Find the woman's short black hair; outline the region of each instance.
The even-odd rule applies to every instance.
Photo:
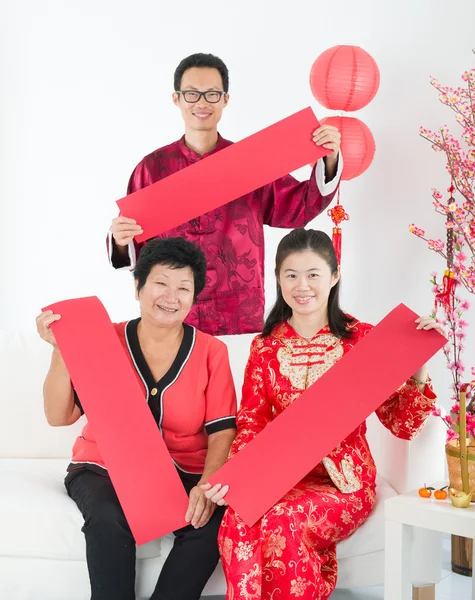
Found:
[[[172,268],[183,268],[190,267],[193,273],[194,283],[194,301],[205,286],[206,274],[206,259],[203,251],[196,245],[181,237],[170,237],[168,238],[156,238],[148,241],[141,250],[136,266],[133,272],[134,278],[137,283],[137,291],[139,292],[145,284],[150,273],[154,266],[159,265],[163,265]]]

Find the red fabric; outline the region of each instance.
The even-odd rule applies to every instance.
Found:
[[[290,228],[302,227],[326,209],[335,193],[323,198],[317,187],[313,171],[309,181],[299,182],[289,175],[167,232],[159,237],[181,236],[197,244],[204,250],[208,265],[206,286],[188,316],[187,322],[204,332],[216,335],[262,332],[264,309],[264,223],[273,227]],[[146,156],[135,169],[129,181],[128,193],[134,192],[160,180],[232,144],[220,136],[216,149],[202,157],[186,146],[183,138]],[[136,244],[137,256],[143,244]]]
[[[177,379],[164,391],[161,430],[162,436],[173,460],[184,471],[199,474],[203,473],[208,444],[208,435],[204,426],[214,421],[236,415],[236,398],[226,345],[213,337],[196,330],[196,340],[192,350]],[[73,463],[91,463],[107,468],[97,446],[93,430],[90,424],[86,423],[81,435],[77,439],[73,448]],[[148,401],[145,386],[132,358],[125,335],[125,323],[114,324],[115,330],[138,379],[144,394],[144,402]],[[154,401],[155,397],[149,397],[149,402]],[[128,450],[124,441],[124,453]]]
[[[188,167],[116,201],[121,213],[141,224],[142,232],[134,237],[139,244],[225,205],[229,202],[246,195],[311,162],[316,161],[331,154],[331,150],[315,144],[310,133],[321,127],[311,108],[307,107],[290,116],[211,155],[193,164]]]
[[[342,237],[342,233],[341,228],[337,227],[334,227],[332,231],[332,241],[335,251],[337,259],[339,265],[341,265],[341,253]]]
[[[75,382],[75,392],[80,395],[89,421],[93,426],[113,486],[136,543],[141,545],[185,526],[185,517],[188,501],[185,491],[148,406],[143,400],[142,389],[131,368],[105,308],[97,297],[92,296],[62,301],[44,308],[62,316],[51,327],[70,377]],[[167,494],[163,495],[163,489],[167,489]]]
[[[335,544],[349,535],[365,521],[374,506],[376,469],[366,438],[366,424],[362,423],[252,527],[248,527],[230,507],[226,511],[219,534],[219,545],[228,586],[227,600],[235,598],[271,600],[276,597],[326,600],[335,588],[337,573]],[[303,339],[286,323],[279,325],[267,338],[256,337],[253,341],[244,379],[242,400],[238,415],[238,432],[231,449],[230,456],[240,451],[261,431],[371,330],[372,326],[356,321],[353,326],[354,335],[348,340],[339,340],[325,327],[310,341]],[[411,439],[419,432],[433,408],[435,396],[428,385],[422,393],[409,381],[393,394],[376,412],[383,425],[400,438]]]

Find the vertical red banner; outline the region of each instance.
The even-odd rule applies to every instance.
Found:
[[[97,297],[87,297],[55,303],[45,308],[61,315],[61,319],[50,325],[88,420],[93,428],[99,450],[102,456],[136,542],[140,545],[187,525],[184,519],[188,504],[188,498],[153,416],[147,404],[147,400],[104,307]]]

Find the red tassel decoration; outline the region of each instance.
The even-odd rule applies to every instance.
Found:
[[[435,295],[436,308],[441,307],[446,312],[450,313],[453,309],[453,300],[455,292],[456,285],[456,281],[454,277],[454,272],[448,269],[444,273],[442,285],[443,287],[442,292]]]
[[[453,311],[455,290],[457,283],[453,269],[454,237],[452,228],[447,227],[447,241],[446,245],[447,259],[447,267],[444,273],[442,284],[442,291],[435,295],[435,313],[440,306],[447,314]],[[447,191],[451,194],[446,204],[450,205],[454,200],[452,195],[455,190],[455,188],[452,181],[450,186]],[[451,221],[452,217],[451,213],[447,213],[447,221]]]
[[[336,253],[338,264],[341,265],[342,232],[339,226],[342,221],[349,220],[349,216],[348,214],[340,203],[340,188],[338,191],[337,204],[333,208],[328,210],[327,213],[331,218],[334,224],[334,227],[332,231],[332,242]]]
[[[337,227],[334,227],[332,231],[332,242],[336,253],[338,264],[341,264],[341,228]]]

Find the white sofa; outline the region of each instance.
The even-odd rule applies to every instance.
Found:
[[[86,600],[90,597],[81,514],[65,492],[63,481],[73,442],[84,423],[84,417],[70,428],[52,428],[47,424],[43,414],[42,385],[50,360],[50,347],[33,332],[26,334],[0,332],[0,599],[5,600]],[[430,419],[420,437],[410,443],[397,440],[386,431],[373,416],[369,420],[369,438],[379,471],[378,489],[379,497],[375,510],[362,528],[338,546],[339,570],[338,588],[352,588],[383,584],[384,537],[383,518],[383,500],[412,487],[419,487],[423,482],[441,478],[443,474],[444,428],[436,419]],[[412,583],[427,584],[439,582],[441,561],[438,534],[421,531],[413,546]],[[172,535],[139,548],[137,566],[137,597],[148,598],[153,589],[160,569],[172,543]],[[238,395],[252,335],[222,338],[228,345]],[[204,595],[224,594],[226,585],[219,565],[205,589]]]

